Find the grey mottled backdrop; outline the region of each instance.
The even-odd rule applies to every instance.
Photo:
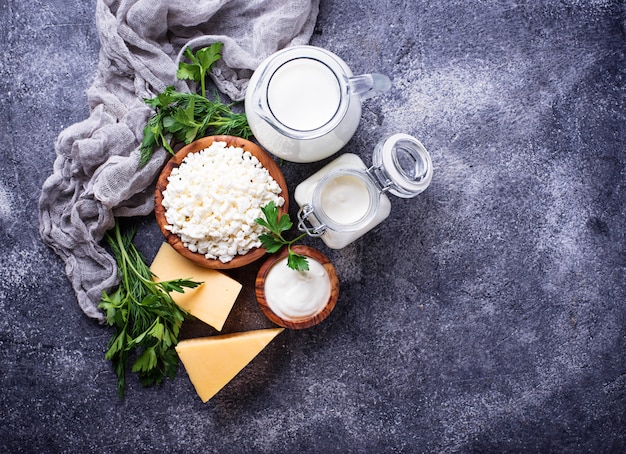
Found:
[[[414,200],[394,199],[391,218],[366,237],[343,250],[330,252],[320,241],[308,240],[333,259],[343,286],[337,308],[324,323],[308,330],[285,332],[242,373],[206,405],[197,398],[183,368],[161,387],[143,389],[132,376],[125,401],[117,398],[113,371],[103,357],[110,331],[82,315],[66,278],[61,260],[38,240],[37,202],[42,184],[52,170],[54,140],[62,129],[87,117],[85,91],[94,76],[99,46],[94,21],[95,1],[60,0],[55,2],[1,0],[0,5],[0,145],[0,447],[2,452],[372,452],[626,452],[626,174],[625,2],[616,0],[425,1],[374,0],[356,1],[323,0],[312,43],[336,52],[357,72],[377,71],[388,74],[394,83],[391,92],[365,103],[361,126],[345,150],[358,154],[368,163],[377,140],[398,131],[417,136],[431,152],[436,172],[430,189]],[[225,332],[272,326],[255,304],[252,286],[258,264],[230,273],[245,285]],[[138,219],[140,248],[150,260],[162,240],[152,217]],[[323,164],[283,164],[290,189]],[[183,337],[215,334],[200,323],[186,324]]]

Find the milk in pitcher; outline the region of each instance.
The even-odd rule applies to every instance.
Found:
[[[245,112],[251,129],[258,142],[270,153],[284,160],[303,163],[321,160],[339,151],[355,133],[361,117],[361,101],[385,91],[390,87],[389,77],[378,74],[368,74],[355,76],[345,62],[329,51],[313,46],[293,46],[275,53],[262,62],[252,76],[245,96]]]

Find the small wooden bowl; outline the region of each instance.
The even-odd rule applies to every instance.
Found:
[[[265,293],[265,284],[266,278],[271,268],[288,255],[288,250],[285,248],[278,253],[274,254],[263,263],[257,274],[255,286],[256,299],[261,309],[270,321],[278,325],[287,328],[296,330],[308,328],[318,324],[328,317],[335,307],[339,293],[339,281],[334,267],[328,258],[319,251],[308,246],[300,245],[292,246],[292,251],[305,256],[322,264],[328,275],[330,280],[330,297],[323,309],[315,314],[309,317],[296,320],[290,319],[285,319],[273,312],[266,300]]]
[[[249,152],[259,160],[282,189],[280,196],[284,198],[284,205],[278,209],[281,215],[288,212],[288,194],[286,182],[280,169],[273,159],[257,145],[245,139],[237,137],[225,136],[208,136],[194,141],[180,149],[168,162],[163,169],[157,181],[155,193],[155,206],[154,210],[157,223],[167,242],[179,253],[196,264],[213,269],[229,269],[241,267],[251,263],[262,257],[267,251],[263,248],[254,248],[244,255],[237,255],[231,261],[224,263],[217,259],[206,259],[203,254],[193,252],[186,247],[178,235],[165,228],[168,224],[165,215],[165,210],[162,204],[164,192],[168,183],[168,178],[174,168],[178,167],[186,156],[191,153],[198,152],[209,147],[214,142],[226,142],[227,146],[239,147]]]

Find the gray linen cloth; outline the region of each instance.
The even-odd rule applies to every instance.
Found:
[[[40,236],[62,259],[81,308],[88,316],[104,322],[104,315],[97,307],[103,291],[114,287],[118,280],[115,260],[100,244],[105,232],[114,225],[114,217],[148,215],[153,209],[153,184],[169,154],[159,149],[147,165],[140,168],[138,147],[143,135],[143,129],[152,112],[142,99],[153,97],[170,85],[176,85],[179,90],[189,89],[175,77],[179,58],[185,47],[199,48],[218,41],[223,43],[222,60],[218,61],[211,76],[218,89],[234,100],[242,100],[251,73],[265,57],[284,47],[308,43],[313,31],[319,8],[319,0],[282,0],[262,1],[240,0],[97,0],[96,21],[101,48],[95,80],[87,92],[90,114],[88,118],[63,130],[55,142],[56,157],[52,173],[44,183],[40,200]]]

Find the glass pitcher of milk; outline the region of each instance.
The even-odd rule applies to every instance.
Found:
[[[345,62],[333,53],[319,47],[305,45],[286,48],[272,55],[262,62],[251,78],[245,95],[245,113],[254,136],[267,151],[284,160],[301,163],[318,161],[332,155],[344,146],[354,134],[360,121],[362,100],[375,96],[389,89],[391,85],[389,78],[381,74],[367,74],[355,76]]]
[[[395,134],[378,142],[373,154],[373,165],[368,168],[359,156],[349,153],[344,153],[305,180],[296,187],[294,197],[300,208],[298,212],[298,229],[314,237],[320,237],[329,248],[341,249],[362,236],[385,220],[391,212],[391,203],[388,194],[403,198],[413,198],[425,190],[432,180],[433,168],[429,153],[418,140],[408,134]]]

